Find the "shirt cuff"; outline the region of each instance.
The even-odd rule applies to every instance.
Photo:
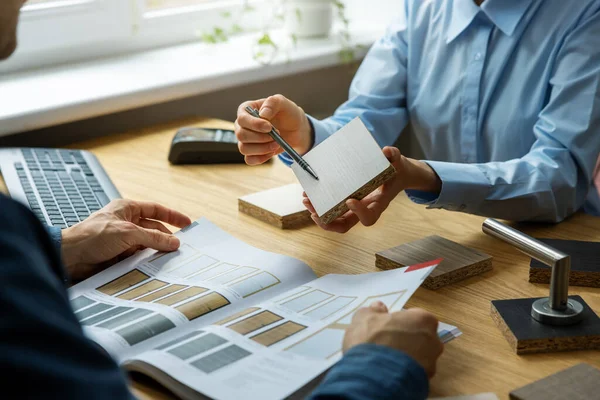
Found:
[[[442,183],[441,191],[437,197],[434,193],[411,190],[406,191],[408,197],[414,202],[420,204],[428,205],[428,208],[440,208],[452,211],[458,211],[469,212],[477,210],[487,197],[492,184],[477,164],[467,164],[432,161],[424,161],[434,170],[439,177]]]
[[[341,361],[332,368],[322,383],[313,394],[311,398],[336,398],[392,400],[390,399],[422,400],[426,399],[429,391],[429,383],[427,375],[423,367],[405,353],[388,347],[374,344],[362,344],[350,349],[344,356]]]
[[[48,226],[46,228],[52,240],[52,242],[58,254],[61,255],[61,251],[62,235],[60,227]]]
[[[62,260],[62,248],[61,250],[62,242],[62,230],[58,227],[50,226],[46,226],[46,229],[51,239],[53,245],[60,260],[60,265],[58,266],[58,270],[55,271],[63,282],[68,285],[70,281],[64,267]]]
[[[332,134],[332,128],[326,121],[322,121],[318,120],[311,116],[307,115],[307,117],[314,133],[313,143],[309,151],[316,146],[322,142]],[[287,165],[292,165],[293,161],[289,155],[284,152],[279,155],[280,160]]]

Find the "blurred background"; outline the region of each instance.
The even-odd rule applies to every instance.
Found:
[[[182,119],[202,116],[234,120],[237,107],[242,101],[280,93],[292,98],[308,112],[319,117],[330,115],[346,98],[352,77],[370,45],[385,32],[386,26],[401,15],[403,0],[203,0],[28,0],[23,8],[18,32],[19,48],[11,59],[0,64],[0,146],[58,146],[97,136],[107,135]],[[410,138],[403,138],[405,149],[411,148]]]

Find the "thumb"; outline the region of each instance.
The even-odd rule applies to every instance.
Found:
[[[399,149],[395,147],[387,146],[383,148],[383,152],[388,161],[395,166],[400,162],[402,157]]]
[[[286,101],[288,101],[284,96],[280,95],[275,95],[267,98],[262,105],[259,111],[260,117],[269,120],[279,113],[285,104]]]
[[[370,305],[370,309],[377,312],[382,313],[386,313],[388,312],[388,308],[387,307],[384,303],[380,301],[376,301]]]
[[[179,239],[174,235],[161,232],[157,230],[138,227],[134,234],[135,245],[151,248],[160,251],[173,251],[178,249],[180,245]]]

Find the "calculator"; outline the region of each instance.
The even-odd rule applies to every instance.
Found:
[[[235,136],[234,131],[214,128],[190,127],[184,127],[177,131],[172,141],[168,158],[170,163],[175,164],[211,164],[234,163],[244,163],[244,156],[238,151],[238,142]]]

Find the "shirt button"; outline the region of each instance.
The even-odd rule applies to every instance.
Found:
[[[482,57],[481,53],[479,51],[477,54],[476,52],[475,59],[477,61],[479,61]]]

